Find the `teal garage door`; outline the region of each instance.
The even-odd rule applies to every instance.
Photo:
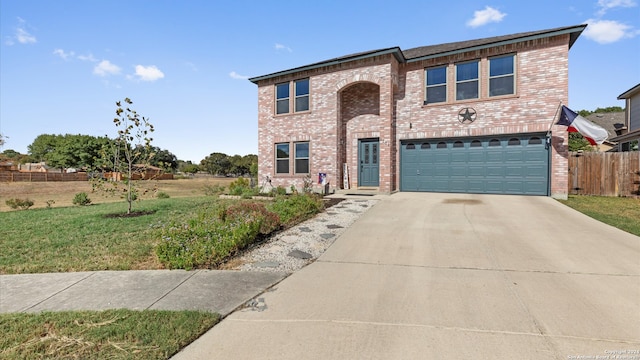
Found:
[[[494,137],[460,138],[406,140],[401,142],[400,171],[400,191],[469,193],[548,195],[549,189],[549,152],[545,139],[545,134],[518,134]]]

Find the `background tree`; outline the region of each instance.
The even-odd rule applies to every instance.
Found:
[[[231,163],[227,155],[223,153],[214,152],[201,161],[200,165],[203,170],[213,175],[225,175],[229,173],[231,167]]]
[[[5,142],[6,142],[5,137],[1,132],[0,135],[0,147],[4,146]]]
[[[141,152],[141,156],[148,159],[150,165],[164,169],[166,171],[172,172],[176,170],[178,166],[178,160],[176,156],[172,153],[168,151],[155,146],[151,146],[147,148],[143,147],[139,149]]]
[[[33,143],[27,146],[28,153],[32,159],[36,162],[45,162],[50,153],[54,151],[59,141],[59,135],[47,134],[41,134],[34,139]]]
[[[193,164],[191,160],[186,161],[178,160],[178,169],[180,172],[194,174],[198,172],[200,170],[200,166],[196,164]]]
[[[30,158],[35,162],[46,162],[49,166],[62,169],[69,168],[78,168],[85,169],[99,167],[102,150],[111,146],[112,140],[106,137],[97,137],[86,135],[75,135],[69,134],[63,135],[43,134],[38,136],[28,148]]]
[[[134,103],[126,97],[123,102],[116,102],[116,117],[112,120],[117,129],[117,136],[110,150],[103,152],[102,160],[108,165],[111,161],[110,167],[116,172],[124,174],[123,179],[111,181],[107,183],[103,180],[96,180],[93,187],[113,193],[120,192],[128,203],[127,215],[132,213],[132,204],[141,194],[142,187],[134,177],[139,174],[143,180],[146,168],[150,165],[149,160],[152,154],[150,150],[152,138],[150,136],[154,129],[148,118],[141,116],[134,110],[129,107]],[[110,187],[104,186],[110,183]]]
[[[569,140],[568,144],[569,150],[573,152],[582,150],[583,151],[592,151],[595,149],[591,145],[580,133],[574,132],[569,132]]]

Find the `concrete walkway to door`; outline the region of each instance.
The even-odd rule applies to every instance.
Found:
[[[566,359],[624,356],[640,356],[640,238],[603,224],[570,209],[550,198],[539,197],[418,193],[398,193],[383,199],[348,229],[319,260],[294,274],[261,296],[266,306],[257,311],[250,308],[235,312],[177,355],[176,359]]]

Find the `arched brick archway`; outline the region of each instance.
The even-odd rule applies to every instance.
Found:
[[[381,88],[379,84],[371,79],[367,76],[359,76],[346,81],[341,82],[342,85],[337,94],[338,141],[337,158],[339,179],[343,179],[343,164],[348,163],[350,168],[357,164],[357,139],[365,137],[379,137],[376,131],[368,131],[372,129],[366,124],[378,122],[380,116]],[[349,171],[351,187],[358,183],[357,175],[357,171]],[[344,187],[341,181],[340,188]]]

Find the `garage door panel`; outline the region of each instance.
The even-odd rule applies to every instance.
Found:
[[[465,166],[461,166],[457,165],[459,166],[451,166],[450,169],[450,175],[452,178],[461,177],[466,177],[467,175],[467,167]]]
[[[521,162],[525,161],[525,156],[524,151],[520,150],[507,150],[504,155],[504,161],[509,162]]]
[[[502,178],[505,174],[504,173],[504,167],[492,165],[493,166],[488,166],[484,169],[486,169],[486,176],[489,177],[498,177]]]
[[[482,163],[487,161],[487,156],[486,152],[482,151],[477,151],[476,149],[472,149],[468,154],[468,161],[471,163]]]
[[[449,176],[450,168],[449,166],[438,165],[434,165],[431,172],[428,173],[434,176],[444,177],[448,177]]]
[[[486,174],[486,168],[483,166],[473,165],[469,165],[468,168],[468,175],[471,177],[476,177],[481,178],[485,176]]]
[[[451,180],[448,185],[451,192],[466,192],[468,187],[467,185],[467,181],[465,180]]]
[[[412,146],[408,147],[409,142],[401,142],[401,191],[425,191],[446,192],[547,195],[549,185],[549,151],[544,144],[544,134],[532,134],[530,135],[514,135],[486,138],[459,138],[420,140],[411,141]],[[429,142],[429,146],[420,146]]]
[[[438,151],[434,154],[433,158],[433,162],[436,163],[442,163],[449,164],[450,160],[450,153],[445,150],[435,150]]]
[[[486,153],[486,162],[490,162],[489,163],[493,162],[498,163],[502,163],[504,160],[504,152],[497,150],[495,150],[491,149],[493,150],[488,150]]]
[[[525,176],[526,170],[523,166],[515,166],[511,165],[513,166],[506,166],[505,169],[505,176],[508,177],[516,177],[521,178]]]

